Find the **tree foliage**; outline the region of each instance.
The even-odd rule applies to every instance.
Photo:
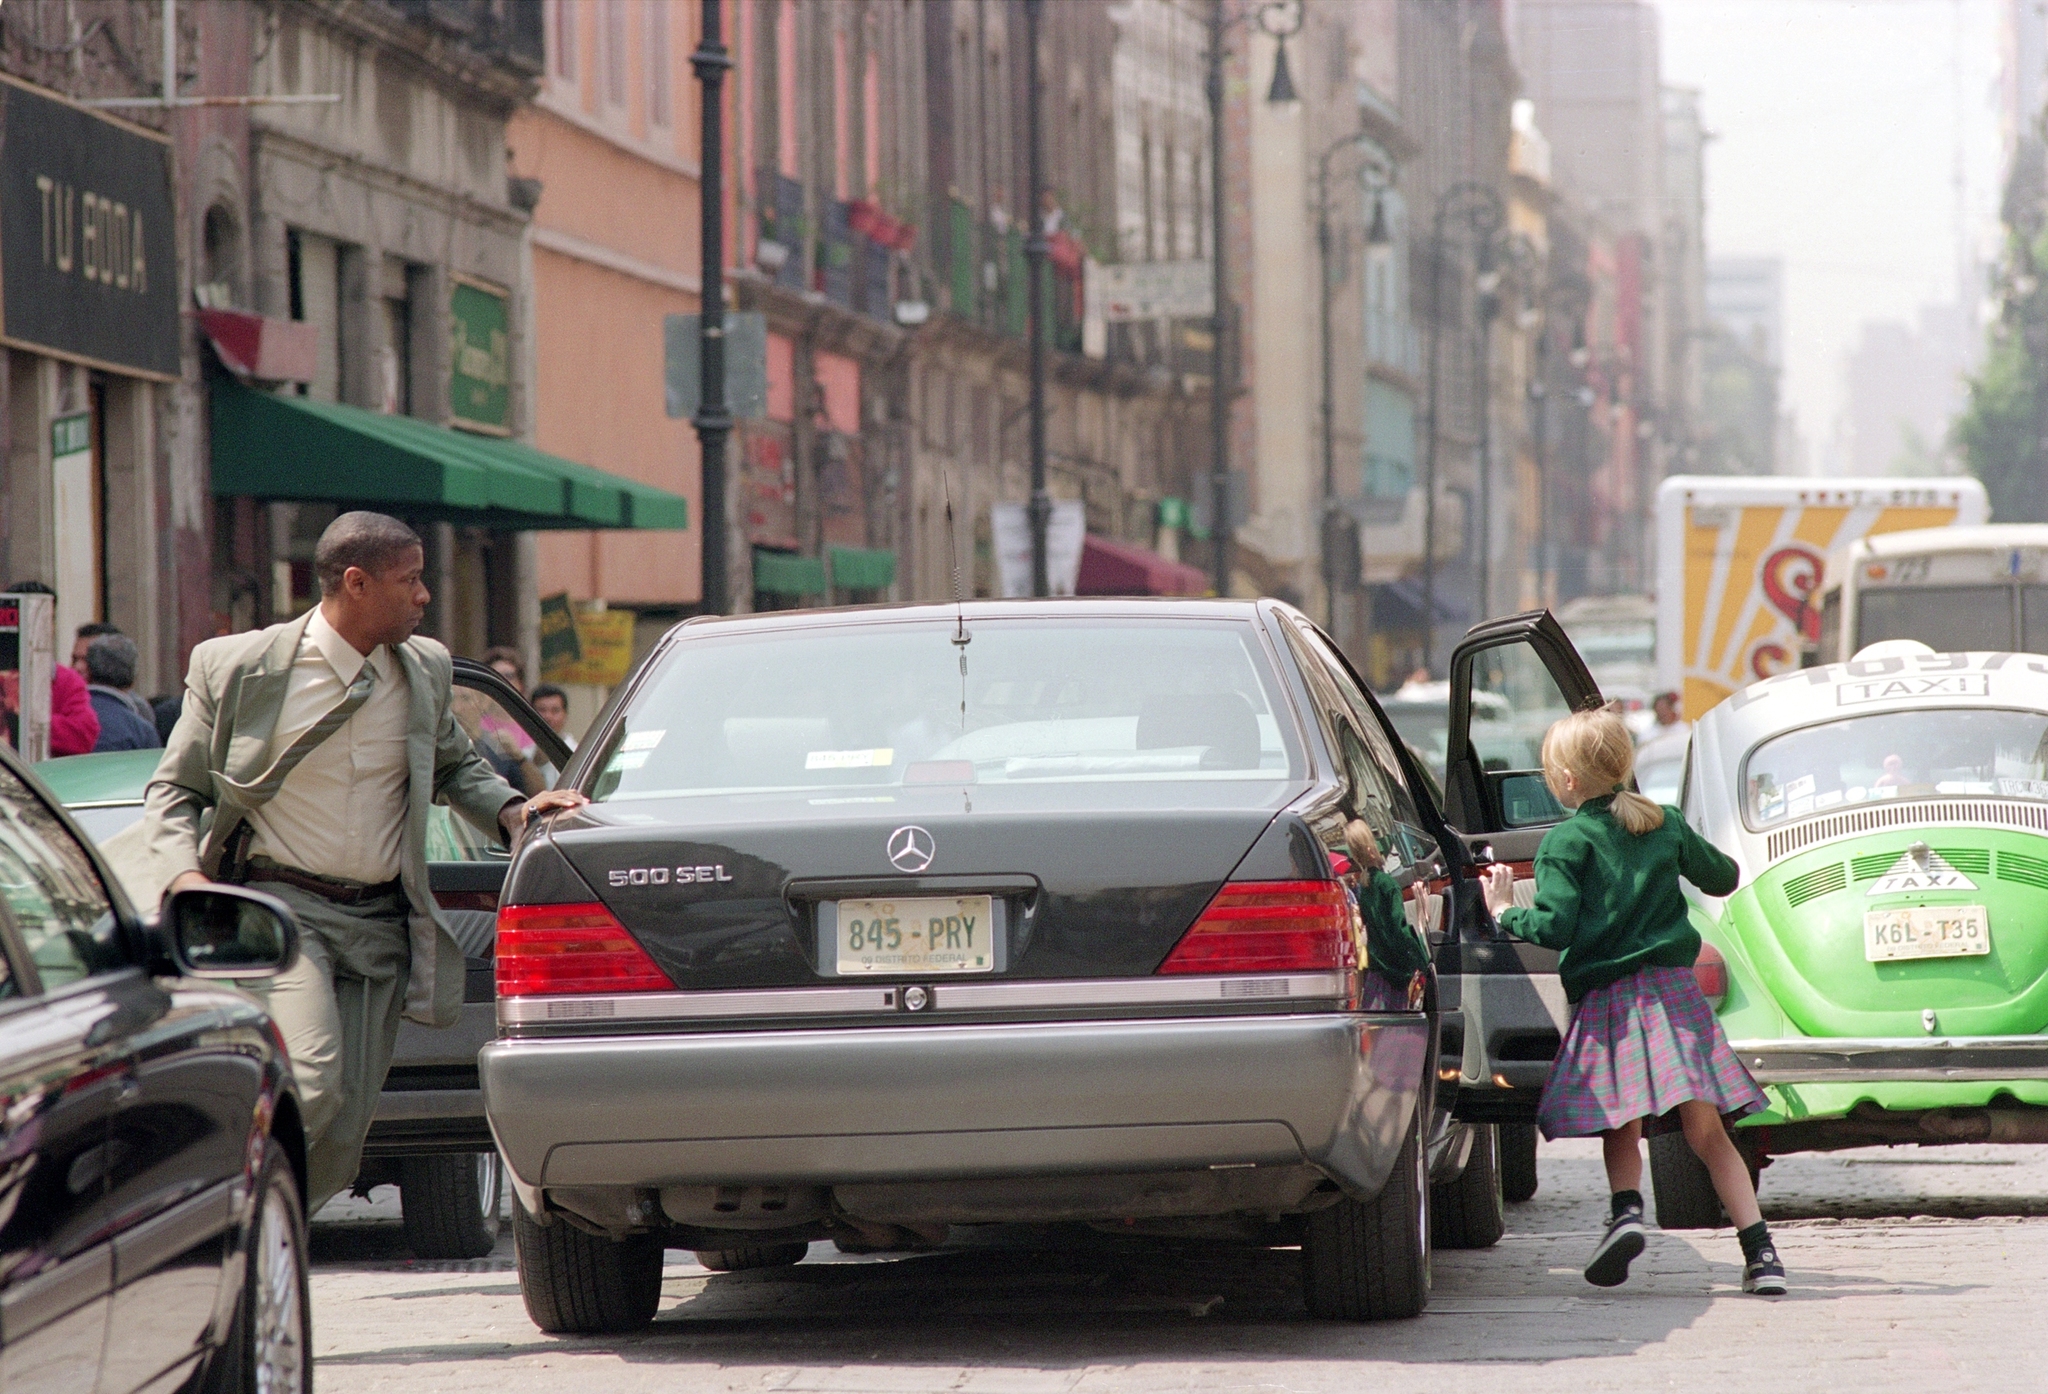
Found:
[[[2013,332],[2002,320],[1993,326],[1987,351],[1976,375],[1968,383],[1968,403],[1953,427],[1953,440],[1972,472],[1985,484],[1994,516],[2001,521],[2043,521],[2041,479],[2043,465],[2037,401],[2043,366],[2028,349],[2025,334]]]
[[[2002,521],[2048,521],[2048,325],[2048,228],[2044,228],[2044,213],[2048,213],[2047,155],[2038,136],[2028,135],[2015,157],[2000,212],[2007,229],[2005,251],[1997,273],[2000,313],[1989,329],[1987,348],[1978,372],[1969,380],[1967,406],[1951,427],[1950,439],[1971,470],[1986,486],[1994,517]]]

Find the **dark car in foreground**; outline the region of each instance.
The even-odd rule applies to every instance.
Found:
[[[503,1193],[502,1168],[485,1120],[477,1076],[476,1053],[495,1033],[493,958],[498,895],[511,856],[495,841],[438,805],[432,810],[427,849],[430,885],[466,960],[465,1004],[460,1022],[446,1030],[402,1024],[355,1188],[359,1193],[383,1184],[398,1185],[407,1244],[420,1259],[468,1259],[488,1254],[498,1238]],[[92,840],[100,845],[135,900],[153,903],[162,885],[141,844],[142,795],[162,752],[147,750],[69,757],[43,763],[35,769]],[[505,679],[483,664],[456,659],[452,703],[458,720],[495,768],[525,794],[538,793],[568,764],[569,748]]]
[[[161,918],[138,919],[103,861],[10,754],[0,754],[0,1388],[18,1394],[194,1389],[206,1394],[259,1389],[291,1394],[310,1389],[312,1363],[302,1191],[305,1160],[295,1087],[280,1036],[252,998],[225,980],[257,980],[290,966],[297,934],[286,907],[271,897],[231,887],[184,892],[168,901]]]
[[[564,779],[593,800],[523,843],[506,883],[496,958],[500,1036],[480,1057],[488,1115],[513,1179],[520,1279],[529,1314],[548,1331],[628,1329],[654,1316],[664,1247],[684,1247],[723,1269],[795,1263],[818,1237],[865,1249],[935,1243],[953,1223],[1081,1221],[1118,1231],[1300,1245],[1310,1310],[1349,1320],[1415,1315],[1427,1302],[1431,1243],[1491,1245],[1503,1226],[1494,1128],[1454,1122],[1436,1059],[1443,1022],[1426,934],[1470,861],[1384,717],[1325,635],[1277,602],[1060,600],[691,619],[670,632],[590,735]],[[1338,881],[1348,821],[1363,818],[1388,858],[1362,921]]]

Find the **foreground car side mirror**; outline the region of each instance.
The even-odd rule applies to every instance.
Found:
[[[298,954],[299,931],[290,908],[276,897],[238,886],[216,885],[179,891],[170,896],[162,911],[161,930],[178,973],[197,978],[245,978],[273,976],[293,966]]]

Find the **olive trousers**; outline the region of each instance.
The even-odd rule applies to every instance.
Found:
[[[407,900],[402,891],[349,907],[293,886],[259,880],[251,888],[277,897],[291,907],[300,928],[300,953],[294,967],[254,990],[283,1035],[299,1091],[308,1162],[307,1217],[353,1183],[401,1025],[410,961]]]

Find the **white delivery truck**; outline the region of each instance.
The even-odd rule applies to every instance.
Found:
[[[1657,504],[1657,667],[1659,688],[1681,692],[1685,718],[1695,720],[1719,701],[1752,682],[1799,666],[1802,648],[1819,642],[1821,617],[1818,591],[1828,556],[1864,535],[1986,522],[1989,502],[1982,484],[1973,478],[1670,477],[1660,485]]]

